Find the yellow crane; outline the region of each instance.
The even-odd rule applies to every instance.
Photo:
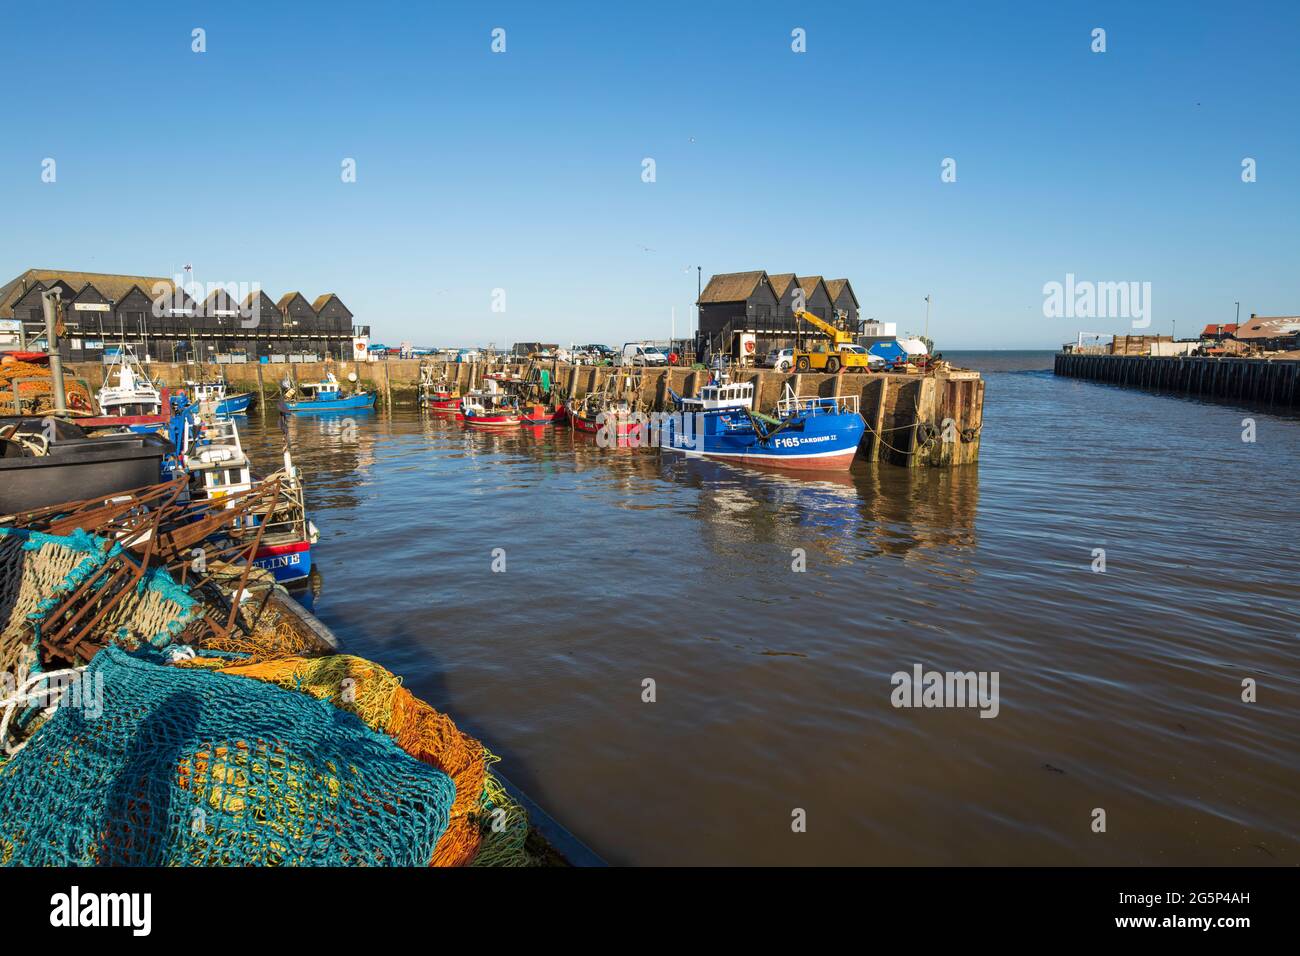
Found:
[[[806,311],[799,310],[794,313],[795,317],[811,325],[826,337],[814,343],[811,349],[794,351],[794,368],[800,372],[815,370],[834,374],[839,372],[842,367],[850,371],[866,372],[869,368],[870,356],[864,351],[856,351],[853,333]]]

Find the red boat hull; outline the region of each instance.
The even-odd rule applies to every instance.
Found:
[[[551,413],[544,405],[535,404],[526,408],[522,417],[522,423],[531,426],[546,426],[554,423],[559,418],[559,413]]]
[[[169,419],[166,415],[157,415],[79,417],[74,419],[75,423],[85,428],[93,428],[116,427],[162,425]]]
[[[503,428],[517,426],[521,423],[521,417],[517,415],[498,415],[466,416],[458,413],[455,420],[463,422],[468,427],[495,428]]]
[[[611,427],[609,423],[602,423],[583,415],[572,409],[568,409],[566,415],[572,430],[586,434],[599,434],[603,431],[608,436],[612,431],[618,445],[622,447],[631,443],[640,433],[642,423],[638,421],[619,420]]]

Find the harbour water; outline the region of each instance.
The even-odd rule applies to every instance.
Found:
[[[308,478],[308,508],[321,531],[313,607],[352,650],[403,674],[410,689],[492,744],[512,779],[610,862],[642,864],[1300,864],[1300,680],[1295,471],[1300,458],[1300,423],[1259,411],[1054,378],[1050,352],[949,354],[986,375],[987,399],[979,465],[940,470],[861,465],[837,480],[791,478],[631,449],[607,450],[564,429],[483,435],[408,408],[288,420],[250,415],[244,444],[264,471],[277,464],[285,433]],[[925,670],[998,672],[1000,701],[993,720],[970,708],[904,709],[891,705],[892,673]],[[1257,681],[1257,701],[1242,701],[1245,678]],[[654,680],[655,702],[643,701],[645,679]],[[791,827],[802,810],[807,832]]]

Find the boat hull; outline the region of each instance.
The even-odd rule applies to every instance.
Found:
[[[253,561],[254,566],[271,572],[278,583],[286,583],[307,578],[311,570],[311,559],[310,542],[303,541],[264,545],[258,548]]]
[[[293,414],[368,409],[373,407],[375,402],[375,393],[365,393],[344,398],[319,401],[290,401],[280,400],[279,407],[282,413]]]
[[[456,418],[468,427],[483,428],[507,428],[519,426],[521,419],[520,415],[467,415],[460,414]]]
[[[245,412],[250,408],[253,398],[253,393],[240,393],[227,396],[215,405],[215,411],[219,414],[239,414]]]
[[[527,408],[522,416],[522,424],[534,427],[541,427],[551,425],[557,420],[558,413],[553,413],[543,405],[535,404]]]
[[[660,437],[660,447],[667,452],[712,458],[737,464],[792,471],[845,471],[852,465],[866,425],[858,413],[809,415],[792,426],[775,431],[765,438],[734,415],[707,416],[703,432],[697,435],[685,435],[678,432],[673,419],[669,419]]]
[[[124,428],[134,433],[143,434],[159,431],[169,421],[169,416],[162,414],[155,415],[117,416],[101,416],[76,418],[76,423],[86,429],[111,428]]]

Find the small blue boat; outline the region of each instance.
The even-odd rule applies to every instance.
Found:
[[[252,403],[254,396],[251,392],[227,394],[225,381],[199,382],[186,380],[185,385],[193,394],[195,402],[210,402],[214,412],[220,415],[243,414],[248,410]]]
[[[753,384],[731,383],[724,379],[701,390],[699,398],[677,398],[680,414],[667,417],[659,427],[659,446],[666,451],[709,457],[741,464],[796,470],[817,471],[846,471],[852,464],[866,425],[858,410],[858,397],[798,397],[790,391],[777,405],[775,418],[752,412]]]
[[[217,403],[215,410],[217,414],[225,415],[242,414],[248,410],[252,402],[253,393],[238,393],[227,396]]]
[[[279,402],[279,408],[282,413],[305,413],[325,411],[358,410],[373,408],[375,401],[375,392],[358,391],[350,395],[344,395],[338,382],[332,373],[327,373],[326,380],[312,383],[302,383],[287,387]]]

